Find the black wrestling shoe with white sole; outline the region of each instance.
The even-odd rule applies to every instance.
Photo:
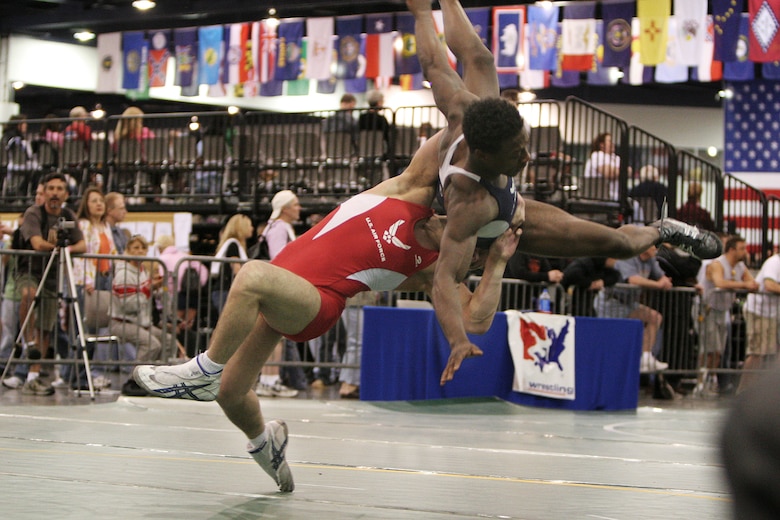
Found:
[[[658,229],[660,237],[656,245],[663,243],[669,243],[683,250],[700,259],[711,259],[719,257],[722,254],[723,248],[722,242],[715,233],[710,232],[671,218],[664,218],[649,225]]]

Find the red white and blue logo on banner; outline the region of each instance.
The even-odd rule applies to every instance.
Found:
[[[511,310],[505,312],[508,326],[508,341],[515,368],[515,376],[514,391],[559,399],[574,400],[576,396],[575,385],[575,318],[567,316],[539,313],[523,313]]]

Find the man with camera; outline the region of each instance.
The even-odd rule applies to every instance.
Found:
[[[81,231],[77,225],[74,213],[63,205],[69,196],[66,177],[60,173],[52,173],[43,178],[44,200],[43,205],[33,205],[25,211],[22,225],[20,229],[23,249],[51,254],[56,248],[65,247],[72,253],[82,253],[86,251],[86,245]],[[16,285],[21,297],[20,310],[20,323],[24,324],[35,298],[38,287],[42,284],[40,299],[34,304],[38,312],[31,316],[23,332],[24,340],[28,348],[28,359],[34,360],[46,357],[49,349],[51,333],[55,328],[58,308],[58,269],[56,264],[52,265],[44,281],[43,276],[50,256],[36,255],[24,255],[19,257],[17,266]],[[51,385],[40,379],[40,364],[32,364],[21,392],[30,395],[51,395],[54,391]]]

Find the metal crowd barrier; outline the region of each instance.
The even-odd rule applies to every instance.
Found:
[[[152,270],[160,273],[163,283],[153,292],[157,326],[173,331],[163,343],[158,358],[143,362],[164,363],[177,362],[206,350],[219,319],[219,295],[228,289],[222,281],[228,278],[208,275],[203,285],[185,270],[198,262],[210,271],[213,264],[224,268],[243,261],[236,259],[217,259],[206,256],[188,256],[182,258],[170,273],[158,259],[146,258]],[[641,289],[625,283],[605,289],[605,295],[618,299],[624,305],[642,304],[656,310],[662,315],[663,321],[654,351],[659,359],[670,364],[666,373],[688,377],[696,375],[702,367],[701,348],[713,340],[702,323],[706,312],[695,289],[678,286],[666,291]],[[271,365],[294,367],[313,372],[308,378],[327,376],[335,383],[336,369],[359,369],[360,309],[363,305],[430,307],[430,299],[426,293],[384,292],[362,294],[350,300],[341,321],[322,337],[303,344],[287,345],[298,354]],[[92,364],[98,367],[135,365],[133,344],[111,320],[114,302],[108,290],[98,291],[99,297],[70,299],[67,289],[59,293],[61,310],[79,301],[87,333],[95,347]],[[553,312],[567,315],[612,318],[624,316],[598,316],[592,303],[598,292],[571,288],[567,290],[557,284],[530,283],[520,280],[504,279],[498,310],[534,310],[539,293],[546,287],[552,297]],[[710,371],[721,374],[737,374],[741,372],[746,350],[746,329],[743,308],[747,295],[743,292],[718,291],[730,300],[728,335],[720,366]],[[59,320],[66,330],[64,335],[56,334],[51,349],[61,355],[60,363],[79,363],[73,352],[78,343],[73,337],[73,327],[65,320]],[[16,336],[6,329],[8,323],[15,324],[14,313],[19,311],[12,294],[2,304],[4,330],[0,350],[0,358],[6,359]],[[74,285],[83,286],[88,282],[78,263],[102,260],[113,262],[133,260],[138,257],[102,255],[74,255]],[[46,258],[47,255],[18,251],[2,250],[0,254],[7,271],[22,256]],[[775,295],[763,295],[761,312],[777,316],[780,299]],[[479,277],[471,277],[468,282],[473,289],[479,281]]]

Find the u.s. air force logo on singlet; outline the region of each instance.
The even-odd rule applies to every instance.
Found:
[[[408,250],[412,247],[404,243],[397,237],[399,227],[405,223],[405,220],[400,219],[391,225],[389,229],[385,230],[383,234],[383,239],[388,243],[405,250]]]

